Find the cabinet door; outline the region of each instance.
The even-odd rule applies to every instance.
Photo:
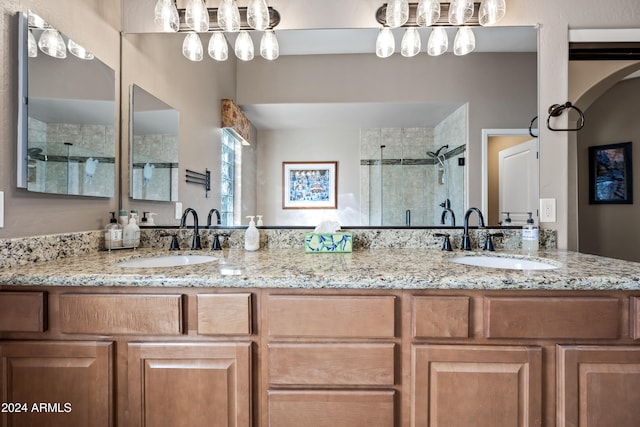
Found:
[[[412,351],[412,402],[411,425],[415,427],[520,427],[541,425],[541,349],[533,347],[493,346],[414,345]]]
[[[128,349],[128,357],[129,413],[131,426],[176,427],[208,426],[213,427],[232,426],[237,427],[250,425],[251,421],[251,372],[250,353],[251,343],[241,342],[237,343],[130,343]]]
[[[639,425],[640,415],[640,347],[590,346],[558,346],[557,411],[558,427],[572,426],[595,427],[635,427]]]
[[[0,415],[1,425],[18,427],[23,426],[112,426],[114,418],[113,408],[112,371],[112,360],[113,356],[112,343],[98,342],[16,342],[0,342],[0,353],[2,365],[0,367],[0,401],[3,405]]]

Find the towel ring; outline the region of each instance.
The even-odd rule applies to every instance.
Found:
[[[537,138],[538,136],[539,135],[534,135],[532,131],[532,128],[534,124],[538,118],[538,116],[535,116],[531,121],[529,127],[529,135],[532,137]]]
[[[585,123],[584,113],[577,107],[569,102],[564,103],[566,104],[555,104],[549,107],[548,111],[549,115],[547,119],[547,129],[554,131],[578,131],[582,129]],[[571,110],[571,109],[575,110],[579,115],[576,128],[559,129],[553,128],[550,123],[551,118],[560,116],[565,110]]]

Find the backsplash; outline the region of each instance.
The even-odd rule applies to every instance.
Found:
[[[0,268],[5,268],[86,254],[103,249],[103,231],[92,231],[8,239],[0,239]],[[443,238],[435,235],[439,233],[449,233],[454,250],[459,250],[463,229],[436,229],[400,228],[398,229],[363,229],[345,230],[353,233],[353,250],[391,248],[438,249],[442,247]],[[260,229],[261,239],[261,249],[299,248],[304,251],[304,233],[310,229]],[[141,231],[141,247],[145,248],[168,249],[171,238],[167,234],[177,234],[181,249],[190,249],[193,229],[143,229]],[[227,234],[227,237],[219,237],[224,247],[239,249],[243,248],[245,228],[236,229],[200,229],[201,242],[204,250],[210,250],[215,234]],[[521,243],[521,229],[492,229],[491,232],[500,232],[505,236],[493,238],[496,250],[519,250]],[[540,230],[540,248],[554,250],[557,246],[555,230]],[[486,230],[470,229],[473,248],[484,245]]]

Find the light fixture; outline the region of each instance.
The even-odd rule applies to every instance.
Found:
[[[440,17],[440,12],[441,6],[439,0],[420,0],[417,7],[416,16],[416,21],[417,25],[422,26],[430,26],[437,22]]]
[[[57,30],[53,28],[48,28],[42,33],[38,42],[38,46],[42,52],[46,54],[55,58],[62,59],[66,58],[66,47],[63,38]]]
[[[178,32],[180,24],[177,8],[172,0],[157,0],[154,11],[154,21],[159,28],[164,32]]]
[[[221,32],[214,32],[211,36],[208,45],[208,52],[209,56],[215,60],[220,61],[225,61],[228,57],[228,45],[223,33]]]
[[[387,3],[386,14],[386,22],[389,27],[394,28],[399,27],[403,25],[408,21],[409,13],[409,5],[408,0],[391,0]]]
[[[269,11],[265,0],[250,0],[247,9],[247,21],[249,26],[254,29],[259,30],[266,30],[269,26]]]
[[[38,47],[37,48],[37,43],[31,29],[29,29],[28,32],[28,46],[27,50],[28,52],[28,57],[33,57],[31,58],[37,57]]]
[[[70,53],[79,58],[85,60],[90,60],[94,59],[94,55],[83,47],[71,39],[68,39],[68,43],[67,46]]]
[[[452,0],[449,6],[448,20],[451,25],[457,26],[462,25],[468,22],[474,13],[474,5],[473,0]]]
[[[189,0],[189,1],[185,10],[185,21],[188,27],[197,32],[207,32],[209,29],[209,16],[208,11],[203,0]]]
[[[420,35],[416,27],[408,27],[405,31],[401,44],[401,55],[405,57],[412,57],[418,54],[421,48],[421,44]]]
[[[269,60],[274,60],[278,58],[279,54],[279,46],[274,30],[266,30],[263,34],[261,39],[260,48],[260,53],[263,58]]]
[[[182,50],[183,56],[192,61],[202,61],[203,57],[203,47],[200,38],[196,32],[190,31],[192,32],[188,32],[183,42]]]
[[[217,21],[219,26],[223,31],[230,32],[238,32],[240,29],[240,15],[238,7],[235,0],[221,0],[217,12]]]
[[[237,58],[243,61],[251,61],[254,57],[254,49],[253,42],[250,35],[248,31],[244,30],[239,32],[238,36],[235,42],[235,54]]]
[[[434,27],[430,35],[428,40],[427,53],[431,56],[437,56],[441,55],[447,51],[448,47],[448,37],[446,32],[444,28],[440,27]]]
[[[45,20],[38,15],[34,13],[30,10],[28,10],[28,26],[31,28],[36,28],[43,29],[48,26],[48,25]]]
[[[455,55],[460,56],[465,55],[471,52],[475,49],[475,37],[473,32],[470,27],[463,26],[463,27],[458,28],[454,41],[454,46],[453,51]]]
[[[494,25],[504,17],[506,13],[506,4],[505,0],[482,0],[479,10],[479,17],[478,17],[480,25],[485,26],[489,26]]]
[[[383,27],[379,31],[376,42],[376,55],[381,58],[386,58],[390,56],[394,53],[395,49],[395,39],[391,29],[387,27]]]

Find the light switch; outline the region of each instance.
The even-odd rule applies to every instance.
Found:
[[[3,228],[4,226],[4,192],[2,191],[0,191],[0,228]]]
[[[556,199],[552,198],[548,199],[540,199],[540,213],[539,222],[556,222]]]

